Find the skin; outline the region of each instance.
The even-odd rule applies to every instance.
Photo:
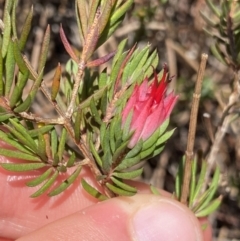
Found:
[[[206,219],[198,220],[188,208],[180,203],[172,199],[170,194],[164,191],[160,191],[162,196],[152,195],[148,186],[142,183],[132,182],[131,184],[138,188],[138,194],[132,197],[121,197],[115,198],[102,202],[98,202],[84,191],[80,184],[81,178],[85,178],[89,183],[97,187],[97,184],[87,168],[83,168],[80,176],[71,187],[62,194],[50,198],[45,195],[35,199],[28,198],[37,189],[26,187],[25,182],[32,179],[37,173],[10,173],[0,168],[0,241],[15,240],[23,241],[32,240],[66,240],[107,241],[113,240],[156,241],[182,241],[191,240],[211,241],[211,231],[210,224],[204,232],[200,226],[208,221]],[[0,162],[8,162],[9,160],[0,156]],[[61,177],[59,183],[66,178]],[[12,162],[17,160],[10,160]]]

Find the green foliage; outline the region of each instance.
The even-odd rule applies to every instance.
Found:
[[[199,175],[197,171],[198,162],[196,157],[192,162],[192,168],[190,186],[190,190],[188,203],[188,207],[194,212],[197,217],[203,217],[207,216],[215,211],[220,206],[222,197],[221,196],[214,198],[218,187],[220,172],[219,168],[217,167],[214,173],[211,183],[208,187],[206,191],[202,192],[206,181],[205,178],[207,170],[207,162],[204,160],[202,160],[201,166]],[[175,186],[175,195],[178,200],[180,200],[181,194],[181,190],[183,182],[183,177],[185,161],[184,158],[180,164],[176,179]]]
[[[205,13],[201,12],[201,14],[207,25],[206,32],[212,36],[215,40],[215,42],[211,48],[212,52],[217,59],[224,64],[230,66],[235,70],[239,70],[240,66],[240,33],[239,29],[240,23],[240,5],[239,1],[227,0],[220,1],[220,3],[217,7],[212,0],[206,0],[207,5],[208,5],[212,12],[212,17],[207,16]]]
[[[110,197],[121,195],[131,196],[138,192],[136,188],[128,184],[124,180],[134,179],[142,174],[143,168],[135,165],[160,153],[165,143],[175,130],[167,131],[169,120],[165,121],[146,141],[141,140],[132,148],[127,147],[133,134],[130,130],[130,126],[132,115],[130,114],[126,123],[122,126],[122,112],[136,84],[141,84],[144,79],[151,76],[159,61],[157,51],[151,51],[149,44],[142,49],[134,47],[126,52],[127,39],[122,40],[116,51],[92,60],[96,50],[110,37],[122,21],[127,11],[133,4],[133,0],[124,1],[120,0],[111,1],[99,0],[76,0],[76,14],[82,49],[79,55],[73,49],[64,32],[64,26],[60,28],[60,37],[65,48],[71,59],[67,63],[63,72],[60,62],[56,68],[50,87],[46,86],[44,79],[44,71],[47,61],[50,43],[51,27],[47,26],[42,42],[37,68],[34,69],[27,57],[23,53],[32,26],[33,8],[29,9],[19,37],[17,32],[16,1],[8,0],[5,5],[2,33],[0,41],[0,120],[5,129],[0,129],[0,139],[9,145],[0,149],[0,155],[20,159],[22,163],[1,163],[1,167],[7,170],[16,172],[29,171],[36,173],[36,177],[25,184],[30,187],[37,187],[36,191],[30,196],[34,198],[44,194],[54,196],[63,192],[79,178],[83,165],[89,166],[97,180],[103,188],[101,192],[95,189],[82,178],[81,183],[84,188],[91,195],[100,200],[105,200]],[[54,118],[40,116],[34,112],[33,104],[40,91],[54,109]],[[109,69],[105,68],[100,72],[94,71],[93,68],[103,65],[113,57]],[[58,181],[60,175],[64,175],[65,180],[60,183]],[[27,91],[27,96],[22,96]]]

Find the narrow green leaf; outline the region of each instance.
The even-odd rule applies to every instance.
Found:
[[[11,28],[11,19],[10,15],[8,11],[5,11],[4,14],[4,27],[3,34],[2,51],[2,57],[4,58],[6,55],[8,50],[8,46],[10,42]]]
[[[155,145],[152,146],[146,150],[142,151],[141,151],[140,155],[142,161],[143,160],[148,157],[152,155],[154,153],[156,146],[156,142]]]
[[[12,34],[14,38],[17,38],[17,34],[16,19],[16,15],[17,1],[12,1],[13,3],[13,7],[11,15],[12,30]]]
[[[66,180],[57,187],[51,191],[48,195],[49,196],[53,196],[57,195],[61,193],[65,190],[76,180],[79,175],[81,171],[82,166],[79,166]]]
[[[144,151],[148,149],[153,146],[156,146],[156,142],[158,141],[160,134],[159,136],[160,132],[160,129],[158,128],[148,139],[144,141],[142,147],[142,151]]]
[[[40,73],[45,66],[48,54],[49,45],[50,41],[50,25],[48,25],[46,30],[45,33],[42,45],[40,56],[38,68],[38,73]]]
[[[217,8],[212,2],[211,0],[206,0],[206,2],[209,7],[218,18],[221,16],[221,13]]]
[[[33,198],[38,197],[48,190],[54,183],[57,178],[59,174],[58,170],[57,172],[56,170],[53,175],[42,185],[40,189],[39,189],[29,197]]]
[[[39,133],[38,138],[38,151],[37,153],[41,158],[44,162],[47,162],[47,158],[48,160],[46,153],[46,142],[44,138],[43,134]]]
[[[58,138],[57,133],[55,129],[55,127],[51,132],[51,148],[53,158],[54,156],[57,152]]]
[[[138,169],[133,171],[125,172],[114,172],[112,175],[119,178],[126,179],[133,179],[140,176],[142,174],[143,170],[143,168]]]
[[[53,125],[45,125],[43,126],[42,126],[32,130],[29,130],[28,133],[31,137],[36,137],[40,134],[44,134],[48,133],[52,128],[53,130]]]
[[[53,168],[50,168],[48,169],[42,174],[34,179],[27,182],[26,181],[26,185],[30,187],[34,187],[40,184],[46,180],[49,176],[53,170]]]
[[[175,130],[176,129],[172,129],[172,130],[165,132],[158,140],[156,144],[156,146],[162,145],[164,143],[171,137]]]
[[[193,200],[196,200],[197,199],[200,192],[205,181],[205,177],[207,169],[207,162],[203,160],[201,165],[201,169],[199,177],[197,182],[197,186],[196,186],[194,195]]]
[[[63,127],[59,143],[58,150],[58,156],[60,162],[62,159],[65,148],[66,141],[67,137],[67,130],[64,128]]]
[[[122,161],[121,162],[115,169],[115,171],[121,171],[128,168],[133,166],[140,162],[141,160],[141,158],[139,154],[138,156],[136,156],[132,158],[125,159]]]
[[[56,98],[58,93],[59,93],[60,84],[61,76],[61,66],[59,62],[58,65],[55,71],[52,84],[51,93],[51,100],[54,101],[55,101]]]
[[[126,158],[132,158],[140,154],[141,150],[142,150],[143,142],[141,139],[133,148],[133,149],[130,150],[125,157]]]
[[[99,100],[102,96],[106,90],[109,86],[105,86],[105,87],[97,91],[92,95],[85,100],[78,106],[76,110],[78,110],[83,109],[89,106],[90,106],[90,102],[93,97],[95,101]]]
[[[152,185],[150,185],[150,189],[152,193],[159,196],[160,195],[161,195],[158,189]]]
[[[179,165],[176,178],[175,183],[175,194],[178,200],[180,200],[182,188],[183,181],[184,171],[184,165],[185,161],[184,157],[183,157],[179,164]]]
[[[222,196],[221,196],[217,198],[210,203],[204,208],[199,210],[195,213],[195,216],[199,218],[204,217],[206,217],[215,211],[220,207],[222,200]]]
[[[205,204],[206,204],[206,198],[207,199],[209,195],[212,191],[213,188],[208,188],[203,194],[199,195],[199,196],[195,201],[194,199],[194,203],[192,207],[191,208],[191,209],[194,213],[198,211],[199,209],[203,209],[202,205]],[[208,205],[209,203],[209,202],[207,203]]]
[[[4,132],[0,130],[0,139],[4,142],[15,148],[20,151],[31,155],[32,154],[33,154],[30,150],[26,148],[22,145],[16,140],[15,140],[10,137]]]
[[[193,203],[194,199],[194,197],[196,186],[196,176],[197,172],[196,174],[197,170],[197,159],[195,158],[192,162],[191,177],[190,185],[189,200],[189,207],[191,207]]]
[[[116,149],[115,134],[116,123],[118,118],[116,117],[114,118],[113,118],[110,124],[109,132],[110,136],[110,148],[112,153],[114,153]]]
[[[5,169],[9,171],[19,172],[26,171],[30,171],[39,169],[47,165],[44,163],[19,163],[21,164],[13,163],[15,164],[11,163],[1,163],[0,165]],[[2,151],[1,149],[0,152]]]
[[[110,14],[111,16],[112,5],[112,1],[105,1],[104,7],[102,7],[101,14],[101,16],[99,20],[99,33],[101,34],[105,28],[109,20]]]
[[[24,137],[27,142],[27,144],[31,149],[37,153],[38,149],[38,148],[35,142],[30,135],[29,136],[28,130],[25,129],[22,125],[17,123],[17,122],[12,119],[9,119],[10,123],[13,125],[16,130],[17,131]]]
[[[117,52],[114,57],[112,63],[112,67],[114,67],[122,54],[124,50],[125,46],[127,42],[127,39],[123,39],[125,40],[122,40],[118,46]]]
[[[102,169],[104,173],[104,174],[109,173],[110,170],[112,165],[112,155],[110,149],[106,149],[104,152],[104,154],[102,158]]]
[[[76,159],[76,155],[75,152],[73,152],[70,157],[67,163],[66,167],[72,167],[74,164]]]
[[[90,149],[93,155],[94,156],[97,163],[101,168],[102,166],[102,162],[101,158],[97,152],[94,146],[94,144],[93,144],[91,139],[89,140],[90,148]]]
[[[222,64],[227,65],[227,63],[224,55],[221,51],[217,43],[212,45],[211,46],[211,50],[213,54]]]
[[[217,167],[214,174],[211,185],[210,185],[209,189],[210,191],[207,196],[203,203],[201,205],[199,209],[197,210],[201,209],[201,210],[208,206],[210,202],[213,198],[215,194],[218,187],[218,185],[220,174],[220,169]]]
[[[57,167],[58,167],[59,162],[60,160],[59,161],[59,156],[56,154],[52,154],[53,156],[53,161],[52,166]]]
[[[76,114],[74,125],[74,130],[75,138],[77,142],[77,144],[80,140],[80,135],[81,129],[80,131],[82,117],[82,113],[80,109]]]
[[[93,22],[97,9],[97,8],[99,4],[99,0],[92,0],[90,5],[90,9],[89,13],[88,22],[89,26],[91,26]]]
[[[31,29],[31,25],[33,16],[33,6],[31,6],[31,8],[29,12],[28,13],[27,17],[25,21],[22,29],[21,34],[19,41],[19,49],[22,50],[23,50],[27,41],[28,36]]]
[[[5,67],[6,71],[5,88],[4,93],[5,91],[5,96],[9,96],[9,93],[11,89],[14,77],[15,64],[14,55],[14,47],[12,41],[8,40],[8,47],[6,55],[6,60]]]
[[[112,160],[113,166],[116,162],[120,161],[119,158],[121,158],[125,153],[127,149],[127,146],[129,142],[129,140],[128,140],[124,142],[123,142],[121,146],[118,148],[117,149],[113,154]]]
[[[28,68],[27,68],[22,56],[20,49],[19,51],[18,40],[16,38],[12,38],[14,39],[10,41],[13,41],[13,47],[15,60],[22,74],[26,73],[28,70]],[[33,76],[30,76],[31,79],[34,79]]]
[[[10,107],[13,108],[16,104],[17,102],[21,100],[22,93],[23,89],[25,86],[27,82],[29,75],[29,71],[27,71],[23,74],[20,72],[19,72],[17,85],[14,87],[13,92],[10,99]],[[11,87],[12,86],[7,87],[6,85],[6,89],[9,88],[8,92],[10,91]]]
[[[114,193],[121,196],[132,196],[136,194],[136,192],[132,192],[124,190],[113,185],[109,183],[106,183],[106,185],[108,188],[110,190]]]
[[[108,197],[102,194],[96,189],[89,184],[83,179],[82,178],[81,183],[83,188],[86,192],[100,201],[103,201],[108,199]]]
[[[120,180],[119,179],[112,176],[111,179],[116,186],[126,191],[133,192],[135,192],[136,194],[137,190],[136,188],[129,185]]]
[[[131,123],[132,121],[133,111],[132,109],[129,113],[125,122],[122,129],[123,129],[122,140],[124,141],[128,139],[130,135],[129,136]]]
[[[92,115],[93,116],[95,121],[100,125],[102,124],[102,121],[97,108],[96,105],[96,103],[93,98],[92,98],[90,102],[90,108]]]
[[[133,0],[128,0],[122,4],[121,7],[118,8],[111,17],[110,20],[110,24],[111,26],[115,24],[119,19],[121,19],[122,16],[126,13],[133,3]]]
[[[87,20],[88,20],[87,13],[87,7],[86,0],[77,0],[77,4],[78,8],[80,21],[81,31],[83,35],[83,39],[87,39],[86,38],[88,31],[88,27]]]
[[[32,99],[30,95],[27,96],[27,97],[21,104],[17,105],[17,106],[14,110],[14,112],[19,113],[23,112],[27,110],[28,110],[32,103]]]
[[[0,116],[0,122],[2,122],[9,119],[9,118],[13,116],[13,114],[11,114],[1,113]]]

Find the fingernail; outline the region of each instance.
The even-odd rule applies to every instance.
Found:
[[[188,240],[194,241],[198,241],[202,240],[202,236],[197,219],[190,213],[190,215],[186,212],[185,207],[182,207],[176,204],[174,201],[172,202],[168,200],[160,200],[160,201],[152,203],[137,210],[133,217],[133,222],[134,236],[137,241],[184,241]]]

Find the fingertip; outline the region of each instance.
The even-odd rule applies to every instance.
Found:
[[[47,238],[49,240],[81,240],[94,241],[92,240],[105,241],[111,240],[118,241],[126,240],[149,241],[184,241],[188,240],[201,241],[203,240],[202,232],[198,221],[192,213],[186,207],[174,200],[169,198],[147,194],[141,194],[131,197],[123,197],[115,198],[91,206],[81,211],[50,224],[18,240],[19,241],[28,241],[32,240],[39,241]]]

